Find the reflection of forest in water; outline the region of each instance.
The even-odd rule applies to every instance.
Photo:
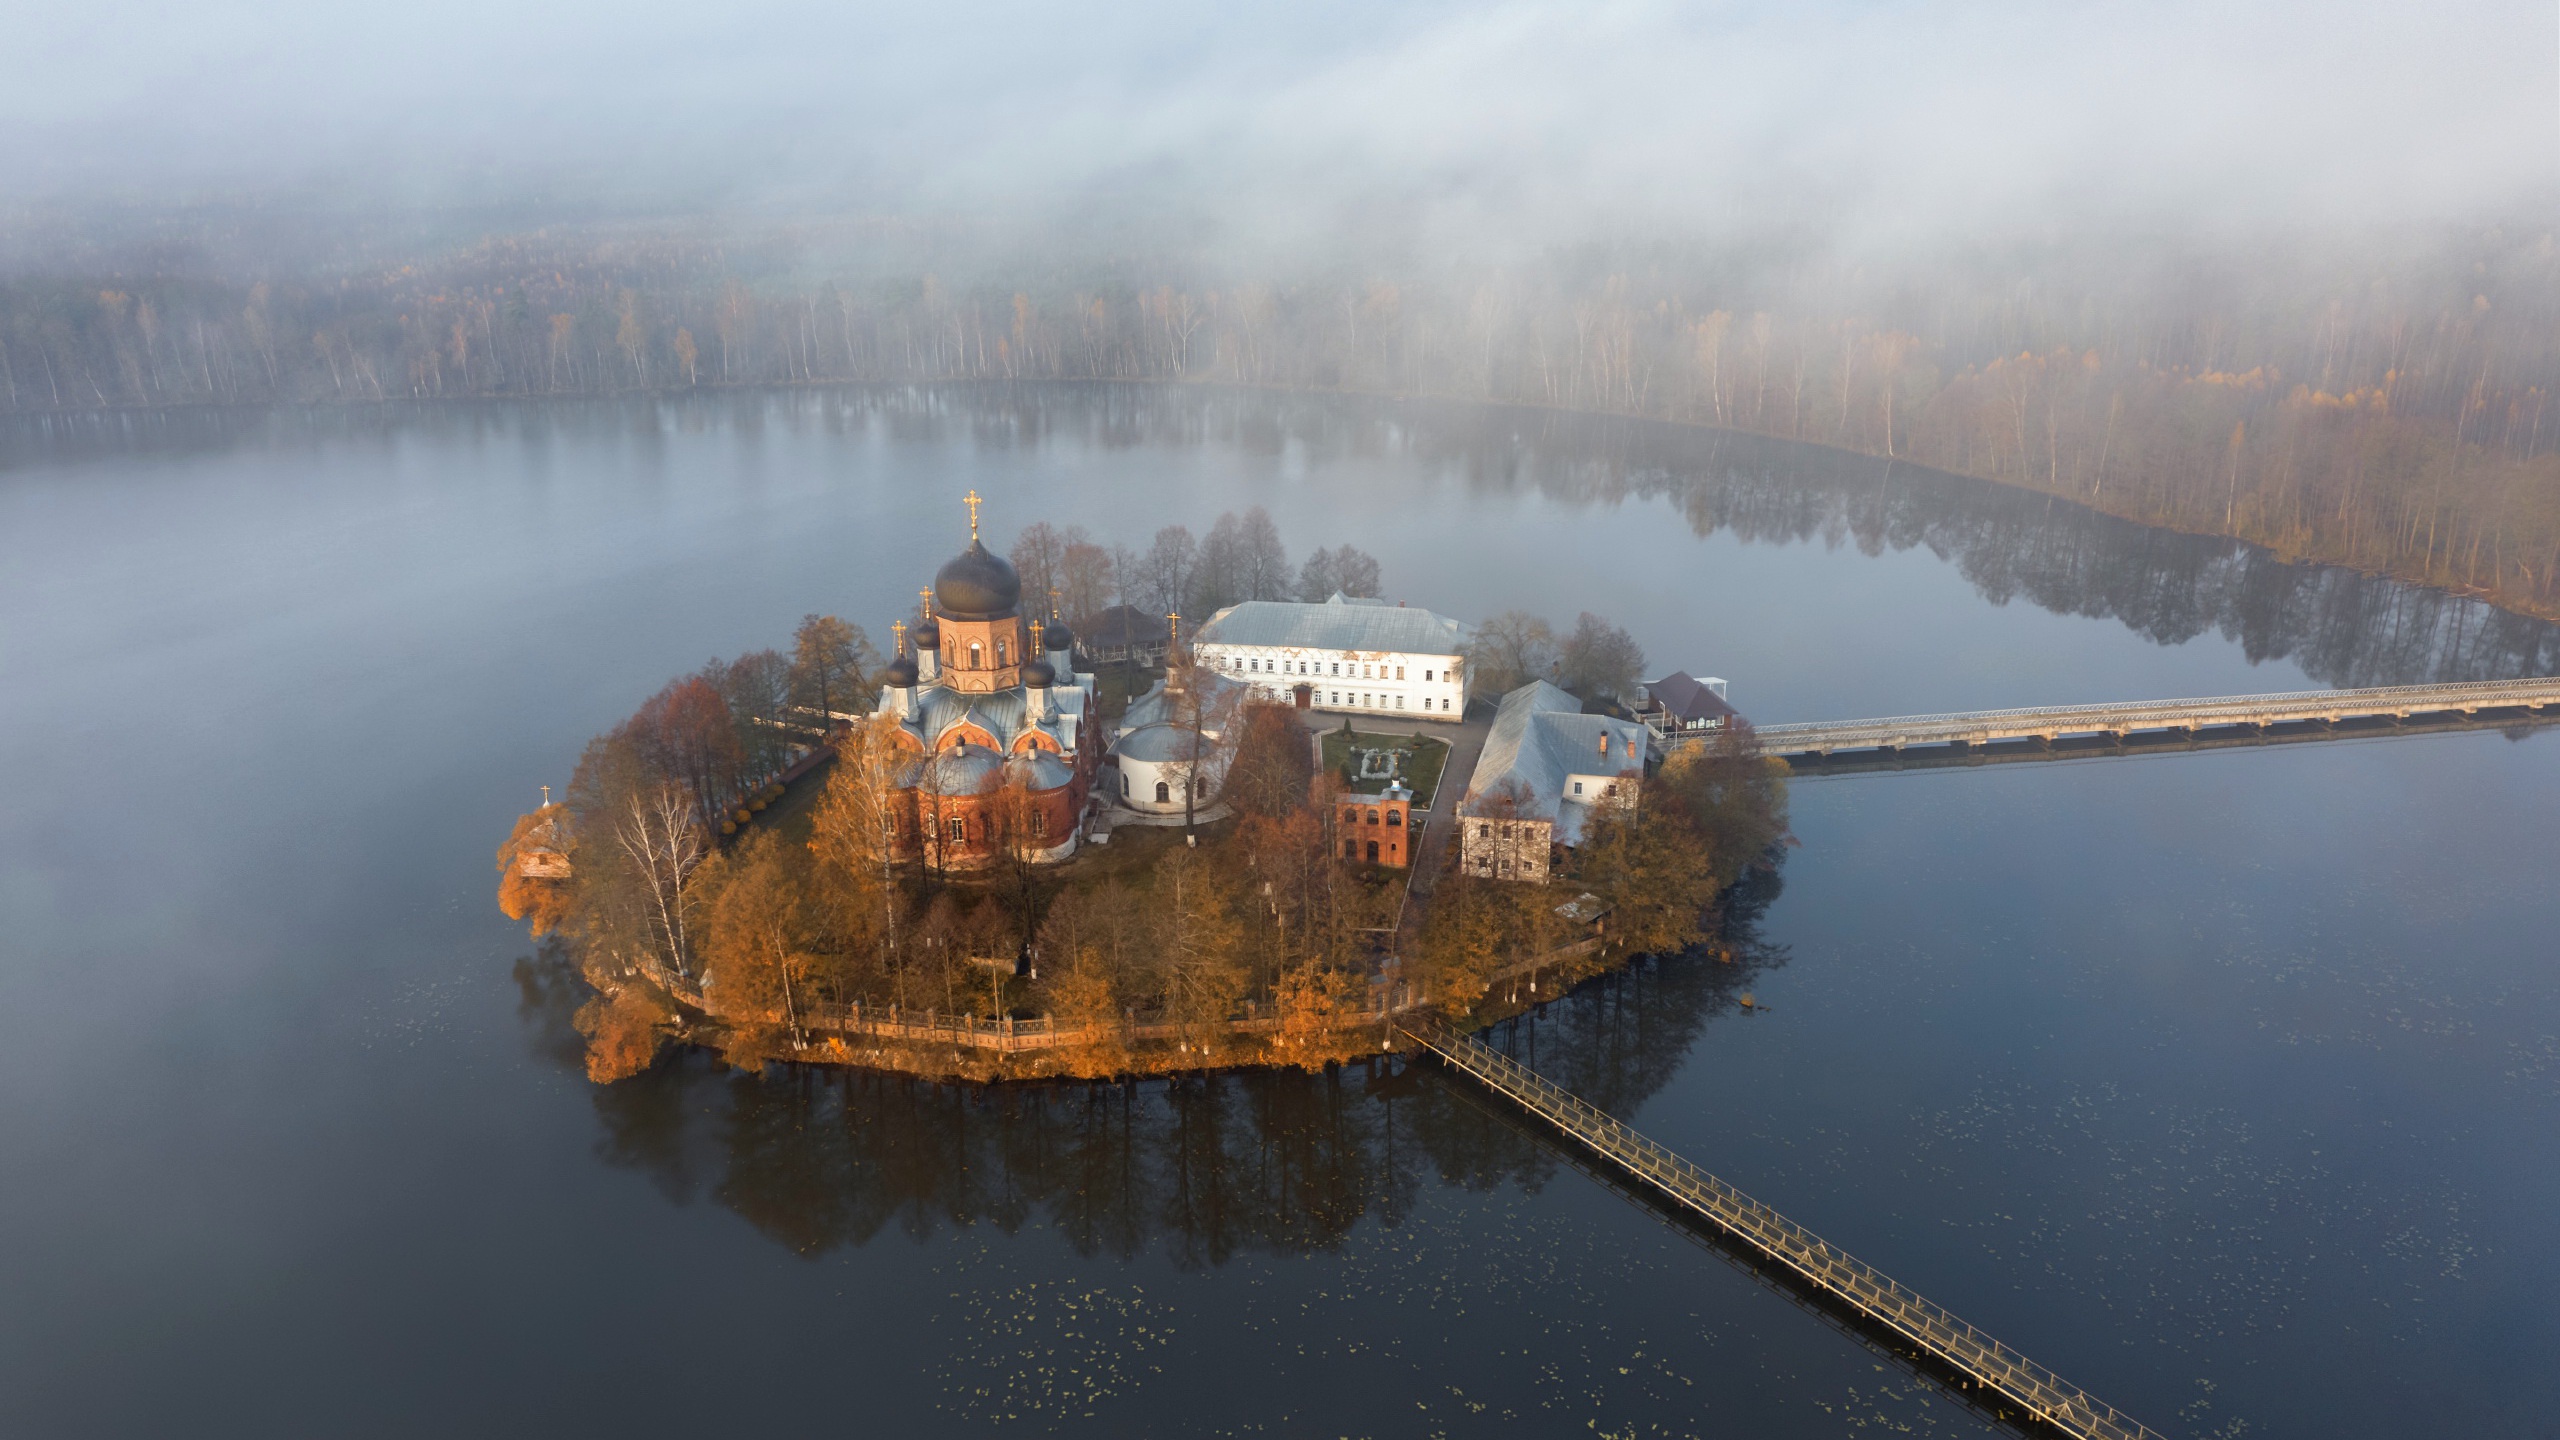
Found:
[[[1240,1253],[1301,1253],[1332,1248],[1367,1218],[1393,1225],[1422,1184],[1537,1190],[1561,1165],[1550,1143],[1421,1059],[1398,1055],[1328,1073],[1241,1071],[1127,1085],[1046,1082],[968,1087],[836,1067],[771,1067],[759,1073],[732,1072],[705,1051],[685,1050],[644,1075],[593,1090],[605,1161],[642,1172],[678,1204],[708,1197],[804,1256],[866,1243],[890,1230],[921,1239],[947,1227],[1047,1228],[1066,1236],[1080,1253],[1128,1257],[1156,1247],[1183,1265],[1217,1264]],[[1731,1009],[1753,978],[1786,958],[1753,938],[1747,921],[1725,936],[1732,962],[1691,955],[1641,964],[1586,983],[1534,1016],[1494,1027],[1488,1037],[1605,1108],[1625,1115],[1669,1080],[1708,1020]],[[583,1047],[568,1020],[585,993],[557,953],[517,963],[523,1015],[538,1050],[576,1073]],[[1778,889],[1773,877],[1747,907],[1756,916]]]
[[[1921,546],[1950,562],[1994,604],[2020,599],[2057,613],[2114,619],[2164,646],[2219,630],[2255,661],[2291,659],[2313,678],[2338,687],[2502,678],[2560,672],[2560,626],[2507,613],[2479,600],[2328,566],[2292,563],[2240,541],[2166,531],[2097,513],[2044,494],[1806,445],[1666,423],[1461,404],[1179,387],[1049,384],[699,394],[682,399],[388,407],[358,411],[226,411],[27,417],[0,426],[0,466],[237,448],[390,443],[397,435],[428,430],[462,440],[581,440],[645,450],[677,434],[724,430],[751,439],[770,428],[1003,450],[1060,441],[1106,449],[1212,444],[1315,463],[1364,458],[1403,460],[1484,493],[1529,493],[1567,505],[1662,499],[1678,507],[1701,537],[1723,529],[1750,543],[1854,544],[1867,555]]]
[[[1037,391],[969,409],[972,436],[993,444],[1072,427],[1102,444],[1212,439],[1274,454],[1294,448],[1309,460],[1398,456],[1456,476],[1477,492],[1530,493],[1566,505],[1664,499],[1678,508],[1699,537],[1726,530],[1748,543],[1853,544],[1867,556],[1919,546],[1951,563],[1993,604],[2021,599],[2052,612],[2117,620],[2154,643],[2176,645],[2213,630],[2238,643],[2252,663],[2289,658],[2317,681],[2342,687],[2512,678],[2560,673],[2560,626],[2507,612],[2478,599],[2325,565],[2290,563],[2253,544],[2144,526],[2037,492],[1798,443],[1660,422],[1473,405],[1143,390],[1099,400]]]

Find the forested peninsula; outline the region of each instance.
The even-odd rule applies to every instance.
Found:
[[[249,270],[211,260],[222,230],[165,234],[127,253],[82,250],[0,272],[0,412],[55,416],[168,406],[591,395],[823,383],[1072,380],[1206,382],[1496,401],[1690,422],[1845,448],[2063,495],[2112,514],[2488,596],[2517,611],[2560,617],[2560,268],[2553,235],[2486,228],[2388,248],[2307,245],[2280,258],[2122,249],[1964,257],[1895,276],[1785,264],[1763,253],[1589,247],[1503,268],[1376,266],[1318,277],[1146,259],[1075,264],[914,259],[969,247],[953,238],[846,222],[747,234],[670,226],[498,234],[456,246],[374,241]]]
[[[1730,959],[1727,923],[1774,892],[1786,821],[1785,766],[1763,756],[1746,722],[1672,751],[1620,805],[1598,806],[1546,885],[1472,876],[1446,858],[1419,872],[1349,857],[1344,841],[1363,801],[1292,706],[1247,700],[1221,720],[1227,747],[1215,811],[1186,824],[1129,825],[1057,862],[1057,841],[1011,770],[988,773],[968,802],[974,866],[962,870],[900,838],[940,832],[932,795],[880,690],[915,683],[911,635],[885,657],[858,625],[813,613],[783,650],[760,650],[677,678],[585,749],[564,797],[519,817],[497,853],[500,907],[570,958],[592,993],[575,1015],[592,1079],[605,1083],[647,1070],[670,1045],[701,1045],[748,1069],[777,1061],[841,1064],[959,1078],[1103,1077],[1256,1065],[1315,1066],[1406,1044],[1401,1026],[1433,1015],[1486,1024],[1641,955]],[[1093,601],[1147,595],[1173,563],[1195,597],[1277,567],[1246,564],[1269,519],[1224,517],[1205,547],[1169,526],[1143,556],[1035,524],[1014,551],[1039,583],[1080,573]],[[1592,615],[1561,641],[1536,617],[1508,613],[1484,624],[1467,663],[1497,685],[1542,675],[1588,685],[1605,711],[1643,660],[1623,634]],[[1138,693],[1213,693],[1222,681],[1177,644],[1153,667],[1140,655],[1103,666],[1095,695],[1106,712]],[[1376,566],[1349,546],[1314,553],[1296,583],[1316,588]],[[1453,824],[1450,794],[1432,823]]]

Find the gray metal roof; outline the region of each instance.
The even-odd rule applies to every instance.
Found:
[[[1125,734],[1150,725],[1174,723],[1187,717],[1161,678],[1146,693],[1130,703],[1119,722],[1120,732]],[[1232,714],[1231,692],[1247,689],[1246,682],[1230,680],[1206,669],[1194,669],[1192,679],[1203,686],[1204,706],[1212,716],[1222,711]],[[1206,732],[1214,737],[1220,732],[1220,726],[1213,724],[1206,727]]]
[[[1556,839],[1569,845],[1578,841],[1590,807],[1565,794],[1570,774],[1614,774],[1643,768],[1647,732],[1641,724],[1602,715],[1585,715],[1577,697],[1547,682],[1533,681],[1504,696],[1458,812],[1475,813],[1479,802],[1507,784],[1519,795],[1521,816],[1553,821]],[[1610,753],[1605,760],[1599,752],[1602,736],[1610,738]]]
[[[1418,608],[1336,596],[1322,603],[1248,601],[1221,610],[1195,633],[1194,643],[1439,655],[1458,655],[1472,631],[1465,623]]]
[[[1153,763],[1184,761],[1194,758],[1194,739],[1190,731],[1168,724],[1150,724],[1124,734],[1113,747],[1113,753],[1121,758]],[[1199,743],[1197,754],[1203,758],[1215,751],[1215,739],[1204,737]]]

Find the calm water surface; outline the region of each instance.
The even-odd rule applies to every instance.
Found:
[[[2108,520],[2036,496],[1728,437],[1518,414],[1157,393],[1056,391],[753,397],[708,403],[87,424],[0,436],[0,1146],[0,1433],[29,1436],[684,1433],[1453,1435],[1992,1434],[1972,1415],[1608,1189],[1425,1067],[1109,1089],[946,1090],[836,1074],[729,1075],[699,1058],[605,1091],[578,1077],[562,971],[493,911],[491,853],[508,820],[669,673],[770,643],[819,608],[883,629],[966,534],[955,496],[975,486],[998,539],[1038,517],[1126,539],[1267,504],[1296,552],[1349,540],[1382,558],[1389,594],[1472,619],[1506,607],[1620,620],[1661,668],[1720,674],[1763,721],[2560,670],[2552,630],[2439,596]],[[2168,1433],[2201,1436],[2549,1435],[2560,1422],[2560,1158],[2559,735],[2474,734],[1799,782],[1793,850],[1736,966],[1672,960],[1579,993],[1498,1038],[1714,1170]]]

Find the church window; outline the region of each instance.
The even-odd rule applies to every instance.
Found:
[[[966,817],[955,816],[948,820],[947,831],[950,842],[959,843],[966,841]]]
[[[1332,673],[1338,676],[1341,672],[1341,667],[1340,662],[1334,662],[1332,668]]]
[[[1371,808],[1366,813],[1367,824],[1374,826],[1380,824],[1381,816],[1379,809]]]
[[[1006,640],[999,639],[995,642],[996,664],[1001,667],[1008,663],[1008,646]]]
[[[1399,694],[1396,698],[1396,708],[1401,709],[1406,708],[1405,697]]]
[[[1346,839],[1344,843],[1344,856],[1346,860],[1356,859],[1358,852],[1357,848],[1359,842],[1355,839]]]
[[[1170,788],[1168,782],[1158,781],[1155,786],[1155,798],[1157,803],[1170,803]]]
[[[971,642],[969,646],[969,668],[974,669],[982,668],[982,648],[978,642]]]
[[[1346,809],[1343,819],[1345,824],[1356,824],[1360,815],[1356,808]]]
[[[1124,799],[1130,797],[1132,793],[1132,783],[1130,777],[1125,774],[1121,776]]]
[[[1574,782],[1574,793],[1578,795],[1584,793],[1584,783],[1578,780]]]
[[[1392,828],[1401,828],[1403,824],[1402,812],[1390,809],[1386,817],[1386,824]]]
[[[1047,815],[1045,810],[1035,810],[1030,817],[1030,833],[1036,838],[1045,838],[1047,829]]]
[[[1396,669],[1395,678],[1401,681],[1405,678],[1405,667],[1399,665]]]

